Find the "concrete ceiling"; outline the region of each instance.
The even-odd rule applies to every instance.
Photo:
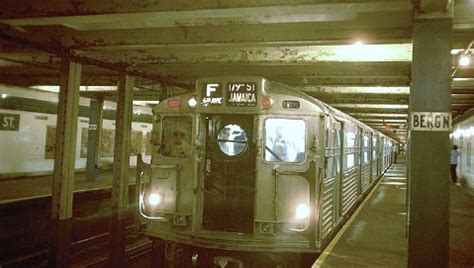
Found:
[[[116,85],[118,71],[126,68],[131,75],[137,76],[137,83],[144,92],[137,96],[142,99],[153,99],[166,87],[171,94],[192,88],[196,79],[206,76],[219,75],[258,75],[293,86],[346,112],[366,123],[399,139],[405,138],[409,91],[411,78],[412,30],[414,4],[409,0],[278,0],[184,0],[166,1],[144,0],[119,0],[113,1],[79,0],[60,1],[52,0],[3,0],[0,12],[0,82],[23,86],[58,84],[61,56],[68,52],[83,63],[82,85]],[[465,49],[474,38],[474,0],[456,0],[455,8],[453,49]],[[459,115],[474,106],[474,68],[457,69],[453,82],[453,115]],[[353,45],[356,40],[362,40],[366,45]]]

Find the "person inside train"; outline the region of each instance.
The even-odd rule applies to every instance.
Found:
[[[457,181],[457,175],[456,170],[458,162],[458,158],[459,154],[457,150],[458,149],[457,145],[453,145],[451,151],[450,168],[451,166],[451,181],[456,183]]]
[[[233,148],[235,154],[238,154],[242,152],[246,146],[247,138],[244,131],[241,131],[239,134],[234,137],[234,141]]]
[[[228,127],[226,127],[219,132],[218,137],[219,146],[223,152],[227,155],[232,155],[233,152],[231,147],[230,140],[231,129]]]
[[[191,149],[191,147],[189,143],[185,140],[185,134],[181,129],[177,129],[173,131],[173,137],[172,142],[169,143],[164,146],[162,153],[164,156],[179,157],[188,157],[190,153]]]
[[[283,136],[282,130],[281,127],[277,127],[275,130],[276,135],[272,141],[272,149],[273,157],[277,159],[271,159],[273,160],[284,161],[284,162],[288,161],[288,143]]]

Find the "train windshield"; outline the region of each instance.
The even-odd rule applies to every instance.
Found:
[[[192,122],[191,118],[187,117],[166,117],[163,121],[163,128],[161,148],[161,155],[168,157],[175,157],[186,158],[190,156],[191,152],[191,142],[192,126]]]
[[[265,161],[274,162],[291,162],[289,163],[303,162],[305,158],[306,125],[304,120],[298,119],[270,118],[265,121],[264,130],[265,144],[264,157]]]

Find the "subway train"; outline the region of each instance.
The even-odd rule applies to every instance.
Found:
[[[214,77],[198,80],[195,91],[166,99],[153,109],[152,152],[151,164],[139,159],[137,166],[138,214],[149,223],[146,232],[153,240],[163,263],[171,267],[186,267],[195,265],[203,267],[253,267],[257,266],[300,267],[309,258],[323,250],[369,191],[392,163],[392,148],[396,141],[322,102],[288,86],[259,77],[245,76]]]
[[[0,178],[12,178],[25,176],[48,175],[53,173],[58,94],[31,88],[26,88],[0,84]],[[135,106],[132,127],[132,136],[130,165],[136,165],[136,155],[142,153],[145,159],[149,161],[151,154],[149,143],[151,139],[152,119],[151,107]],[[102,169],[110,168],[113,163],[113,157],[115,130],[115,102],[104,101],[103,128],[101,134],[100,152]],[[77,171],[83,171],[86,165],[89,124],[89,98],[80,98],[75,166]]]
[[[474,140],[474,109],[471,109],[459,117],[454,120],[453,132],[451,135],[453,145],[457,145],[458,147],[459,156],[457,168],[457,173],[459,180],[459,182],[474,191],[474,152],[473,148]]]

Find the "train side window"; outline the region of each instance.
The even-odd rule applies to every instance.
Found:
[[[305,158],[306,128],[305,120],[297,119],[270,118],[265,120],[264,127],[264,160],[271,162],[287,162],[292,163],[303,162]]]
[[[365,135],[364,134],[363,141],[363,148],[364,146],[363,151],[364,149],[363,158],[363,163],[368,163],[369,161],[369,151],[368,153],[369,147],[369,137]]]
[[[168,157],[173,157],[186,158],[190,156],[191,152],[192,119],[188,117],[166,117],[163,121],[162,135],[161,146],[161,155]]]
[[[335,176],[335,172],[334,157],[327,157],[326,160],[326,178],[330,178],[334,176]]]
[[[375,137],[373,137],[372,142],[372,159],[375,160],[377,159],[377,138]]]
[[[355,155],[353,154],[347,154],[346,156],[346,160],[344,164],[345,164],[345,169],[348,169],[354,166],[355,164]]]

